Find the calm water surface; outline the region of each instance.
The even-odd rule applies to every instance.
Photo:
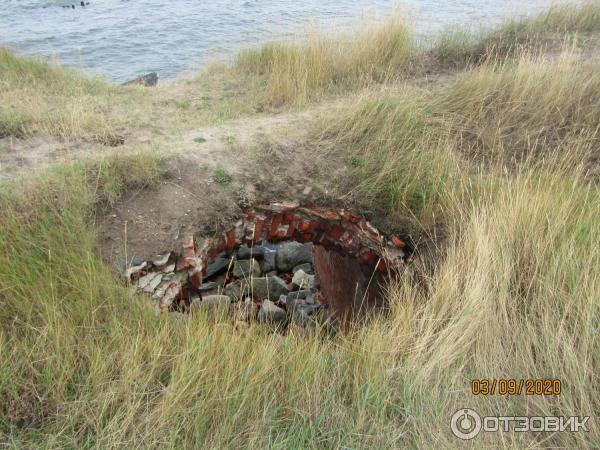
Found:
[[[441,30],[470,24],[479,27],[497,23],[507,16],[532,14],[550,5],[552,0],[406,0],[401,2],[384,0],[90,0],[88,5],[81,8],[79,0],[0,0],[0,46],[7,46],[23,53],[55,57],[67,65],[102,74],[115,81],[124,81],[144,72],[157,71],[161,78],[171,78],[187,70],[201,67],[205,61],[216,58],[230,58],[241,48],[252,46],[292,33],[299,32],[312,20],[327,29],[332,26],[358,22],[365,15],[373,19],[382,18],[398,9],[405,14],[412,29],[420,36],[431,36]]]

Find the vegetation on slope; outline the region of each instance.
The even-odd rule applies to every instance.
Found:
[[[478,64],[487,59],[514,55],[526,49],[545,47],[560,46],[565,38],[572,39],[584,44],[587,36],[596,41],[597,36],[589,36],[589,33],[596,33],[600,27],[600,5],[597,0],[587,0],[576,6],[565,4],[552,6],[544,13],[532,18],[510,19],[494,30],[475,33],[465,30],[457,30],[448,32],[439,37],[430,51],[436,60],[445,65],[452,67],[463,67],[467,64]]]
[[[160,85],[152,90],[137,86],[116,86],[99,77],[92,77],[34,57],[17,56],[9,50],[0,48],[0,138],[11,136],[21,138],[37,134],[52,136],[65,140],[76,139],[111,146],[120,146],[129,133],[144,131],[156,135],[177,132],[189,128],[190,124],[216,123],[246,114],[255,113],[255,81],[242,77],[232,77],[225,68],[216,65],[203,76]]]
[[[421,271],[418,260],[387,289],[391,312],[334,337],[301,335],[299,330],[282,337],[256,325],[244,330],[198,317],[184,325],[151,314],[141,298],[121,285],[96,254],[92,218],[95,205],[115,200],[123,189],[155,183],[160,176],[160,163],[152,154],[61,166],[45,176],[1,186],[0,206],[0,442],[16,447],[204,447],[341,448],[455,447],[460,444],[450,431],[449,419],[458,408],[471,407],[483,415],[592,415],[599,410],[600,328],[600,193],[596,179],[600,72],[595,61],[584,62],[569,47],[562,56],[552,59],[529,50],[513,55],[510,61],[490,59],[429,92],[403,86],[395,95],[366,92],[340,116],[327,121],[320,146],[345,156],[350,176],[342,187],[355,190],[390,215],[411,213],[425,223],[437,214],[445,217],[443,230],[432,229],[432,240],[442,248],[433,271]],[[600,429],[591,421],[589,433],[483,433],[473,443],[478,447],[591,447],[600,440]],[[561,378],[561,396],[474,397],[469,391],[472,378]],[[437,240],[439,230],[447,239]]]
[[[597,1],[589,1],[578,7],[556,6],[540,17],[508,21],[497,29],[474,35],[467,32],[447,33],[430,47],[416,41],[400,17],[393,17],[383,25],[362,25],[359,32],[342,32],[337,35],[314,33],[299,42],[275,43],[241,52],[232,67],[215,65],[197,77],[179,80],[148,91],[134,86],[113,86],[98,77],[93,78],[35,58],[18,57],[6,49],[0,49],[0,136],[22,136],[39,133],[70,139],[80,139],[96,141],[106,145],[119,145],[131,129],[144,129],[156,134],[177,132],[193,124],[206,124],[291,106],[301,106],[326,96],[338,95],[379,85],[384,85],[449,67],[458,70],[468,65],[512,55],[524,48],[535,48],[552,43],[559,46],[565,38],[574,39],[578,45],[587,45],[586,37],[600,30],[600,7]]]
[[[526,51],[513,60],[490,61],[457,75],[454,80],[442,89],[427,93],[413,88],[405,88],[396,93],[383,92],[365,93],[343,114],[337,114],[326,123],[322,138],[324,149],[346,155],[348,170],[338,181],[380,207],[419,215],[424,221],[432,206],[440,206],[445,195],[463,185],[465,165],[485,164],[488,170],[514,168],[524,163],[549,165],[553,161],[563,163],[568,160],[571,167],[582,164],[590,177],[597,171],[592,165],[598,156],[600,124],[598,117],[600,106],[600,65],[597,60],[583,63],[569,46],[559,56],[552,58]]]
[[[237,59],[235,67],[244,72],[266,77],[268,101],[274,104],[301,104],[305,103],[324,91],[356,88],[370,81],[384,81],[393,73],[405,67],[413,46],[409,32],[402,20],[397,16],[382,26],[370,27],[357,34],[332,37],[316,33],[305,42],[298,44],[269,44],[257,49],[253,49],[242,52]]]

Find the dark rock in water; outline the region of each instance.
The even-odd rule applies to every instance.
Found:
[[[148,87],[156,86],[158,82],[158,75],[155,71],[147,74],[140,76],[132,80],[123,83],[123,85],[132,85],[136,84],[141,85]]]
[[[254,278],[252,281],[252,294],[257,298],[262,300],[267,299],[272,299],[277,300],[282,295],[288,295],[289,289],[284,280],[276,276],[268,276],[270,277]]]
[[[209,264],[206,270],[206,274],[202,280],[205,280],[225,272],[230,264],[230,258],[218,257],[210,264]]]
[[[289,241],[279,244],[277,248],[276,263],[278,269],[285,272],[290,271],[295,267],[301,264],[312,262],[312,243],[303,244],[293,241]]]
[[[259,247],[250,248],[244,244],[238,249],[236,253],[237,259],[242,260],[246,260],[252,258],[257,260],[261,260],[264,258],[265,252],[264,248],[259,246]]]

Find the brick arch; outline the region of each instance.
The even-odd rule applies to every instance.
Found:
[[[191,235],[183,238],[181,251],[176,256],[176,273],[185,275],[160,286],[154,293],[154,297],[159,301],[160,309],[164,311],[178,298],[182,301],[188,289],[199,289],[207,267],[221,252],[232,251],[243,244],[249,247],[258,246],[264,239],[275,243],[283,241],[311,242],[316,246],[329,252],[336,252],[341,257],[314,254],[321,260],[321,266],[341,264],[348,267],[348,257],[381,273],[397,268],[406,256],[407,249],[405,243],[395,235],[385,236],[360,215],[343,210],[320,207],[304,207],[296,203],[284,202],[261,206],[245,210],[241,218],[229,229],[215,237],[197,241]],[[331,297],[337,294],[332,291]]]

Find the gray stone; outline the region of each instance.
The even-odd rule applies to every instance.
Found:
[[[147,293],[153,293],[157,287],[161,284],[162,280],[162,273],[149,273],[138,280],[138,288],[142,290]]]
[[[312,263],[304,263],[294,267],[292,270],[293,274],[299,270],[303,270],[306,274],[313,275],[314,275],[314,269]]]
[[[263,250],[263,259],[261,262],[261,268],[262,272],[270,272],[276,268],[276,262],[277,246],[267,241],[263,241],[260,246]]]
[[[200,300],[195,300],[191,303],[190,308],[190,312],[194,313],[198,311],[203,310],[211,314],[220,314],[224,315],[228,312],[231,304],[231,298],[226,295],[209,295],[204,297]]]
[[[282,295],[287,295],[289,289],[284,280],[276,276],[256,278],[252,279],[252,294],[256,297],[262,300],[267,299],[278,299]]]
[[[301,269],[294,273],[292,280],[292,284],[302,289],[309,289],[313,288],[315,276],[307,274]]]
[[[215,282],[212,281],[208,282],[202,283],[199,289],[201,292],[205,292],[214,290],[218,288],[218,284]]]
[[[240,300],[246,297],[249,293],[249,288],[248,283],[244,280],[237,280],[233,282],[226,285],[224,289],[224,293],[230,297],[235,300]]]
[[[175,262],[164,267],[161,271],[164,273],[171,273],[175,271],[176,266]]]
[[[158,75],[155,71],[147,74],[142,75],[132,80],[123,83],[123,85],[141,85],[147,87],[157,86],[158,80]]]
[[[177,297],[179,296],[182,286],[180,280],[175,279],[171,281],[170,280],[167,286],[163,289],[157,289],[157,291],[162,292],[164,291],[164,295],[162,297],[159,301],[159,306],[162,312],[168,310]]]
[[[140,289],[144,289],[157,275],[157,273],[151,272],[139,278],[137,282],[137,287]]]
[[[296,292],[291,292],[293,293],[288,294],[286,301],[286,309],[289,315],[299,310],[302,310],[306,312],[310,311],[315,308],[321,307],[323,305],[318,304],[314,301],[314,297],[310,294],[299,297],[292,296]],[[307,292],[305,291],[297,291],[300,292]]]
[[[290,301],[298,299],[302,299],[303,300],[312,295],[312,291],[309,289],[304,289],[302,290],[294,291],[287,294],[286,299],[286,301]]]
[[[208,265],[206,270],[206,274],[203,279],[204,280],[208,279],[214,276],[219,275],[227,271],[230,265],[230,259],[226,257],[217,257],[213,262]]]
[[[309,316],[313,316],[317,311],[321,311],[325,307],[323,305],[319,304],[306,304],[308,305],[303,305],[300,309],[304,313]]]
[[[238,260],[244,260],[248,259],[253,258],[257,260],[261,260],[264,259],[265,250],[261,246],[250,248],[246,245],[242,245],[237,249],[236,254]]]
[[[314,325],[314,321],[302,310],[301,309],[297,309],[291,314],[292,322],[294,323],[301,326],[305,326]]]
[[[286,312],[281,308],[277,306],[269,300],[263,300],[261,307],[258,313],[258,319],[260,322],[264,322],[276,324],[284,322],[286,319]]]
[[[277,247],[276,266],[278,270],[286,272],[291,271],[294,267],[304,263],[312,263],[312,243],[306,243],[304,244],[293,241],[288,241],[279,244]]]
[[[247,259],[245,260],[239,260],[234,263],[233,276],[237,278],[241,278],[260,277],[261,273],[261,269],[259,263],[254,259]]]

